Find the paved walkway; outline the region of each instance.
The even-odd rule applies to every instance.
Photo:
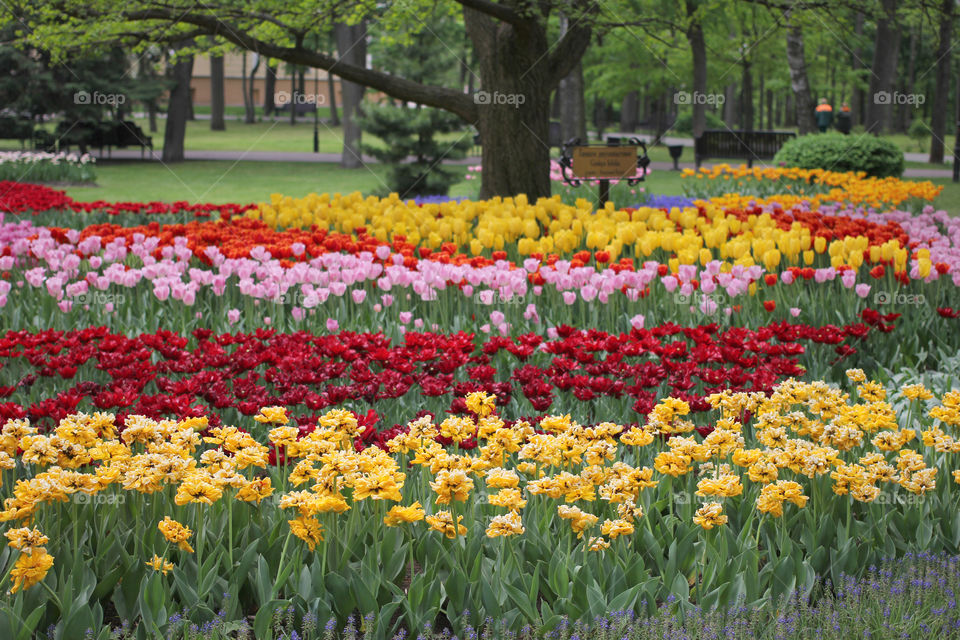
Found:
[[[340,163],[341,153],[282,152],[274,151],[185,151],[186,160],[203,161],[248,161],[271,162],[327,163]],[[904,172],[904,178],[949,179],[953,176],[949,163],[940,168],[934,165],[921,168],[907,168]],[[118,149],[109,154],[97,155],[98,160],[141,160],[141,151],[132,149]],[[664,137],[663,142],[668,145],[694,146],[692,139],[686,138]],[[928,156],[922,153],[906,152],[905,159],[911,162],[926,162]],[[480,157],[470,157],[459,160],[451,160],[448,164],[475,165],[480,163]],[[674,166],[669,162],[652,162],[651,169],[655,171],[671,170]],[[158,150],[143,157],[147,160],[160,161],[161,155]],[[679,162],[680,169],[695,168],[694,162]],[[376,163],[376,159],[365,155],[362,160],[366,163]],[[618,134],[614,132],[606,135],[635,135],[633,134]],[[708,161],[704,166],[712,166]],[[684,153],[688,156],[693,154]]]
[[[327,163],[339,163],[342,155],[337,153],[286,152],[262,151],[187,151],[185,155],[187,160],[196,161],[248,161],[271,162]],[[904,178],[952,178],[952,169],[948,168],[906,168],[904,174]],[[141,154],[139,150],[119,149],[108,156],[105,152],[103,157],[96,155],[99,160],[141,160]],[[480,157],[471,157],[460,160],[450,160],[449,164],[474,165],[480,163]],[[672,162],[653,162],[650,167],[654,171],[663,171],[672,170]],[[149,152],[145,157],[145,161],[160,161],[160,151],[156,151],[151,158]],[[695,167],[694,162],[679,162],[680,169]],[[364,156],[364,163],[376,163],[375,158]],[[703,165],[709,167],[710,162]],[[921,154],[911,154],[916,156]]]

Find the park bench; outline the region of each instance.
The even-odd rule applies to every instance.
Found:
[[[16,139],[20,142],[21,148],[24,148],[25,142],[31,140],[34,130],[32,120],[6,116],[0,117],[0,139]]]
[[[84,121],[68,122],[64,121],[59,124],[54,134],[59,150],[68,150],[72,146],[78,147],[82,154],[93,148],[99,148],[101,156],[105,147],[110,156],[113,147],[123,148],[133,146],[141,146],[141,158],[147,149],[153,150],[152,137],[146,135],[134,121]]]
[[[296,107],[296,114],[299,116],[311,114],[317,111],[317,106],[315,103],[305,102],[299,102],[295,104],[288,102],[279,106],[275,106],[274,111],[277,114],[289,114],[291,107]]]
[[[699,168],[703,161],[710,158],[730,158],[745,159],[750,168],[754,159],[772,159],[782,146],[790,139],[796,136],[795,132],[783,131],[744,131],[722,130],[706,130],[700,137],[696,138],[694,146],[696,167]]]

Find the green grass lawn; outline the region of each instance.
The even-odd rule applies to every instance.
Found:
[[[385,188],[383,180],[386,170],[382,165],[370,165],[366,168],[346,170],[333,163],[196,161],[165,165],[153,162],[114,162],[104,161],[97,166],[97,187],[70,187],[65,189],[71,197],[81,201],[148,201],[155,200],[223,203],[227,202],[244,203],[267,201],[272,193],[301,197],[312,192],[371,193]],[[682,195],[681,172],[662,170],[652,172],[640,186],[653,195]],[[944,186],[944,191],[934,204],[952,213],[960,211],[960,184],[955,184],[948,179],[933,179],[933,183]],[[451,188],[450,196],[475,198],[479,189],[479,179],[460,181]],[[585,197],[596,197],[596,187],[581,187]]]
[[[97,166],[97,187],[69,187],[66,192],[73,198],[83,201],[101,200],[112,201],[178,201],[225,203],[248,203],[268,200],[272,192],[301,197],[313,192],[334,192],[349,193],[355,191],[368,193],[383,187],[384,168],[380,165],[354,170],[343,169],[332,163],[195,161],[164,165],[154,162],[112,162],[104,161]]]

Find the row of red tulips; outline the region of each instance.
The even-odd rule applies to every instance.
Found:
[[[704,397],[722,389],[767,391],[779,381],[824,366],[831,356],[812,352],[833,349],[835,360],[852,355],[874,329],[889,330],[896,317],[867,313],[865,323],[819,327],[781,322],[755,329],[718,327],[714,324],[685,328],[670,324],[618,334],[559,326],[553,339],[534,334],[487,338],[461,332],[452,334],[408,333],[398,345],[381,334],[343,332],[335,335],[287,334],[262,329],[250,334],[216,334],[201,328],[186,336],[163,330],[131,337],[96,327],[71,331],[11,331],[0,339],[0,372],[6,385],[0,387],[0,420],[25,417],[45,427],[72,412],[100,410],[127,414],[142,414],[153,418],[210,415],[231,419],[254,414],[263,406],[280,405],[299,413],[300,424],[314,424],[318,413],[335,404],[409,413],[414,407],[456,412],[464,410],[460,398],[479,389],[496,395],[501,406],[516,402],[512,412],[576,411],[582,415],[596,410],[619,412],[621,421],[635,420],[649,412],[658,398],[669,394],[688,401],[695,412],[709,409]]]

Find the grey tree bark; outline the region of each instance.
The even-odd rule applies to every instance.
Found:
[[[850,102],[852,125],[855,126],[861,124],[865,121],[865,112],[864,114],[865,101],[864,90],[860,87],[861,78],[855,73]],[[855,35],[857,40],[852,53],[851,68],[856,72],[863,68],[862,57],[863,53],[860,38],[863,34],[864,26],[864,13],[858,12],[855,19]]]
[[[211,74],[210,79],[211,101],[211,114],[210,129],[216,131],[222,131],[226,129],[224,117],[225,105],[224,82],[224,59],[222,55],[210,55],[210,66]]]
[[[335,77],[333,74],[328,72],[327,76],[328,94],[329,96],[328,101],[330,113],[330,122],[332,127],[339,127],[341,123],[338,111]]]
[[[560,81],[558,88],[560,107],[561,140],[566,141],[572,138],[577,137],[583,140],[587,139],[585,91],[582,66],[579,62],[570,73]]]
[[[274,96],[276,91],[276,85],[278,65],[275,61],[273,64],[268,64],[266,68],[265,85],[265,91],[263,107],[265,117],[269,117],[273,115],[275,108]]]
[[[361,130],[356,121],[356,116],[362,100],[365,86],[341,80],[343,146],[340,165],[344,168],[359,168],[363,164],[360,150]],[[335,25],[334,30],[339,58],[344,61],[359,66],[366,66],[366,24],[362,22],[353,26],[342,23]]]
[[[786,42],[787,46],[786,50],[791,80],[791,86],[796,103],[796,123],[801,135],[817,131],[814,115],[814,107],[808,77],[805,57],[803,33],[801,28],[798,24],[794,23],[787,26]]]
[[[686,34],[691,49],[693,65],[693,85],[692,89],[695,94],[705,95],[707,86],[707,56],[705,38],[702,25],[698,18],[691,21]],[[706,104],[702,100],[693,102],[692,129],[694,138],[699,137],[706,128]],[[692,0],[686,0],[686,8],[688,16],[693,16],[696,7]]]
[[[889,131],[892,121],[893,110],[892,100],[895,84],[900,41],[900,32],[896,20],[897,0],[881,0],[881,11],[877,16],[877,24],[873,59],[871,69],[870,87],[867,96],[867,117],[865,122],[866,130],[876,135]]]
[[[741,61],[742,71],[742,75],[740,97],[740,126],[743,131],[753,131],[754,126],[753,80],[750,60],[745,56]]]
[[[638,120],[637,116],[639,103],[639,95],[637,90],[627,92],[621,104],[620,123],[620,131],[625,132],[635,132],[637,126]]]
[[[935,87],[931,112],[931,143],[929,157],[931,163],[944,163],[945,146],[944,139],[946,134],[947,122],[947,113],[950,96],[952,49],[951,42],[953,37],[955,17],[955,0],[943,0],[940,10],[939,38],[936,56]]]
[[[168,67],[173,84],[169,94],[166,125],[164,136],[164,144],[161,158],[163,162],[180,162],[185,159],[184,148],[185,130],[190,108],[190,82],[192,74],[193,58],[188,56],[179,58],[175,63]]]

